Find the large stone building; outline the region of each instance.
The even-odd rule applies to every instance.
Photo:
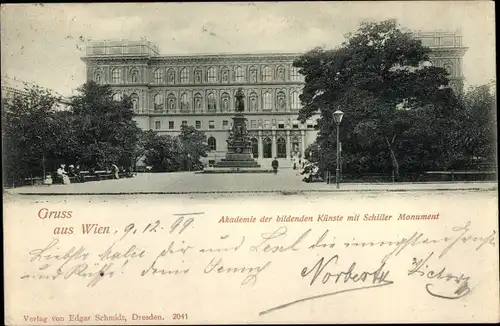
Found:
[[[254,157],[264,166],[275,156],[281,161],[281,166],[289,165],[293,156],[304,156],[304,149],[316,139],[316,117],[302,124],[297,119],[300,103],[299,97],[305,80],[291,64],[301,53],[235,54],[166,55],[160,55],[157,46],[147,41],[93,41],[87,45],[86,56],[82,58],[87,65],[87,79],[112,85],[117,100],[126,94],[132,97],[136,121],[142,129],[151,129],[163,134],[178,134],[182,124],[191,125],[207,134],[210,151],[205,163],[212,164],[225,157],[227,140],[235,107],[235,93],[241,86],[245,95],[245,114],[248,120],[248,128],[253,144]],[[458,91],[463,85],[461,62],[465,50],[462,46],[460,33],[431,33],[417,33],[416,36],[422,39],[424,44],[433,48],[432,64],[446,68],[452,77],[451,86]]]

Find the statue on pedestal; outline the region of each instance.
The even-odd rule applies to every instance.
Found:
[[[242,90],[242,88],[239,88],[235,95],[236,99],[236,112],[243,112],[244,110],[244,100],[245,96]]]

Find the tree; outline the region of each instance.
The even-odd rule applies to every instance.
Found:
[[[409,162],[407,157],[413,155],[413,160],[418,160],[421,153],[408,153],[403,144],[417,134],[410,131],[414,128],[413,119],[430,120],[432,114],[443,114],[447,117],[452,117],[457,108],[452,105],[457,102],[455,95],[446,87],[448,81],[446,69],[422,66],[422,63],[427,60],[430,49],[422,45],[420,41],[413,38],[410,32],[403,31],[393,19],[377,23],[366,22],[338,48],[333,50],[313,49],[295,61],[294,66],[300,68],[299,72],[305,76],[305,86],[300,97],[303,107],[299,113],[299,119],[303,122],[318,112],[320,116],[318,123],[319,130],[317,142],[323,152],[319,159],[320,167],[334,171],[336,164],[336,125],[333,118],[333,112],[339,108],[346,114],[341,127],[341,137],[343,144],[343,155],[347,170],[351,172],[384,172],[392,170],[397,176],[402,165],[407,169]],[[436,107],[436,110],[420,110],[428,106]],[[426,137],[421,132],[419,136]]]
[[[25,88],[23,94],[15,94],[12,99],[2,99],[2,127],[4,180],[10,185],[19,183],[22,179],[32,176],[43,176],[48,167],[55,164],[54,162],[65,149],[64,139],[71,121],[65,113],[56,111],[55,109],[58,98],[45,89],[37,86]]]
[[[135,164],[134,159],[141,131],[133,119],[132,102],[130,98],[126,96],[120,101],[113,100],[113,92],[109,85],[102,86],[92,82],[88,82],[78,89],[81,94],[72,98],[72,109],[75,116],[76,139],[78,140],[77,159],[80,164],[89,168],[104,168],[110,163],[129,167]]]
[[[169,135],[158,135],[155,131],[150,130],[144,133],[144,154],[146,158],[146,164],[152,167],[153,171],[158,172],[168,172],[179,171],[181,168],[180,146],[177,138]]]
[[[184,162],[183,166],[184,170],[196,170],[202,167],[200,160],[201,157],[206,157],[209,149],[207,142],[207,138],[204,133],[196,129],[192,126],[182,125],[181,130],[179,137],[181,153],[181,161]]]
[[[464,108],[460,117],[460,130],[462,130],[460,141],[463,145],[463,157],[467,166],[471,167],[475,165],[476,161],[493,165],[496,164],[497,127],[496,110],[496,100],[488,85],[471,87],[465,95],[463,101]]]

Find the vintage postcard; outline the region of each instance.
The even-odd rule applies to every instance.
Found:
[[[2,143],[5,310],[5,325],[152,325],[175,324],[396,323],[500,322],[499,278],[496,68],[494,3],[485,1],[339,2],[311,2],[6,4],[1,6]]]

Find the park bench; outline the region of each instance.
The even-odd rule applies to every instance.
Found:
[[[43,178],[41,177],[30,177],[28,178],[24,178],[24,185],[39,185],[43,184]]]
[[[456,176],[480,176],[481,179],[487,178],[489,176],[494,176],[496,175],[496,171],[484,171],[478,170],[480,171],[429,171],[425,172],[425,174],[430,175],[436,175],[448,177],[451,181],[455,181]]]

